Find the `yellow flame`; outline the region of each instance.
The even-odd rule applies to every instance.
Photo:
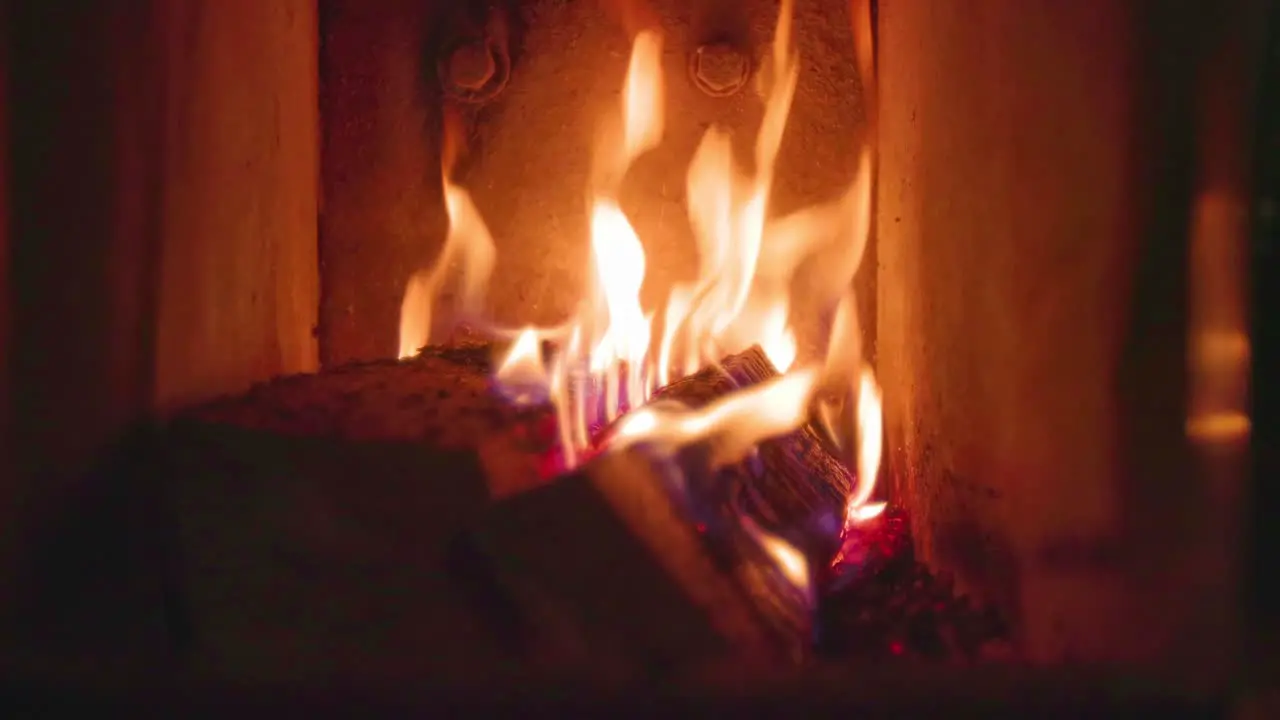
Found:
[[[662,37],[656,32],[649,30],[638,33],[634,40],[626,80],[624,115],[624,157],[627,164],[646,151],[658,145],[663,135],[664,117],[663,84],[661,71]]]
[[[476,312],[482,304],[496,256],[495,246],[485,223],[467,192],[445,177],[444,182],[445,205],[449,221],[449,230],[439,257],[430,272],[418,272],[411,278],[402,302],[399,341],[399,358],[411,357],[430,340],[433,305],[449,270],[455,262],[461,264],[461,275],[459,309],[464,312]]]
[[[882,514],[886,508],[886,504],[882,502],[875,502],[856,507],[851,507],[848,515],[847,522],[851,524],[855,524],[865,522],[875,518]]]
[[[401,304],[399,338],[399,358],[403,359],[415,356],[429,341],[431,322],[431,309],[434,298],[435,290],[432,280],[432,273],[419,271],[410,278]]]
[[[790,369],[796,359],[798,352],[796,337],[794,333],[786,324],[786,305],[775,305],[762,321],[761,333],[762,337],[762,348],[773,366],[780,372],[785,372]]]
[[[881,395],[872,370],[864,363],[852,280],[862,260],[870,224],[870,153],[862,153],[853,183],[830,202],[777,218],[769,215],[775,168],[801,66],[791,37],[793,0],[782,0],[771,54],[759,75],[765,110],[750,169],[737,164],[728,132],[714,127],[703,134],[686,175],[687,206],[699,261],[694,280],[672,288],[660,309],[646,309],[639,299],[646,272],[645,246],[617,199],[624,176],[637,158],[663,141],[665,110],[661,34],[649,28],[635,34],[619,101],[595,151],[590,193],[591,288],[574,314],[558,329],[527,328],[504,335],[516,339],[495,374],[499,388],[523,401],[545,396],[555,408],[566,461],[574,464],[589,447],[592,427],[632,409],[618,424],[615,440],[620,446],[641,441],[675,449],[690,443],[706,443],[712,463],[740,461],[762,440],[787,433],[807,422],[817,390],[837,387],[854,400],[827,426],[858,477],[847,508],[847,522],[867,521],[883,510],[883,504],[871,502],[882,446]],[[480,306],[493,263],[493,241],[466,191],[448,181],[448,165],[460,151],[456,130],[446,133],[445,199],[451,225],[440,256],[431,272],[416,273],[406,289],[401,314],[400,353],[405,358],[427,343],[447,268],[459,267],[458,310],[474,313]],[[699,410],[661,404],[642,406],[657,387],[758,344],[782,375],[772,381],[739,390]],[[805,291],[837,314],[824,359],[802,359],[791,320],[800,265],[817,267],[804,281]],[[802,575],[780,539],[760,540],[794,581]],[[554,340],[555,350],[544,363],[541,339]]]
[[[605,369],[617,361],[641,362],[648,352],[650,329],[638,299],[645,274],[645,256],[644,249],[626,217],[616,205],[604,200],[597,202],[593,214],[591,228],[592,249],[598,280],[603,292],[610,323],[592,358],[592,369]]]
[[[882,423],[882,400],[881,391],[870,368],[864,368],[861,377],[857,405],[857,421],[859,436],[857,457],[858,487],[850,501],[850,508],[861,507],[867,502],[874,488],[881,460],[883,438]]]

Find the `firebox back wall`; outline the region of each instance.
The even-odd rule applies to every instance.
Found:
[[[447,2],[322,0],[323,207],[320,228],[322,287],[320,339],[322,362],[328,366],[394,354],[401,297],[410,274],[433,263],[447,228],[440,189],[440,95],[435,75],[435,46],[454,32]],[[514,66],[508,87],[488,105],[465,109],[473,118],[466,157],[453,177],[470,191],[494,235],[499,254],[489,300],[493,317],[506,324],[559,323],[582,295],[588,264],[586,186],[592,148],[600,121],[617,103],[627,60],[630,38],[608,2],[517,1],[497,4],[514,8]],[[649,269],[643,299],[652,308],[674,280],[692,277],[697,256],[683,206],[687,163],[709,123],[732,128],[740,156],[747,159],[762,107],[753,83],[728,99],[706,97],[689,82],[686,57],[702,42],[726,36],[741,45],[758,63],[768,50],[777,14],[776,1],[690,3],[660,0],[650,3],[665,37],[666,141],[634,167],[621,200],[646,245]],[[781,155],[775,202],[780,211],[836,197],[852,180],[857,152],[866,139],[847,0],[798,2],[796,30],[802,61],[799,86]],[[868,346],[874,317],[874,246],[857,281]],[[801,308],[801,340],[812,347],[824,320]]]

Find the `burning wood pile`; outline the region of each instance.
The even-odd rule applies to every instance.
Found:
[[[326,671],[385,674],[381,669],[413,657],[412,666],[469,676],[509,661],[544,666],[678,667],[717,658],[788,664],[817,656],[971,658],[990,655],[1006,631],[990,609],[975,606],[912,558],[908,520],[893,508],[851,524],[842,521],[853,479],[816,424],[809,423],[748,448],[741,460],[710,471],[708,459],[733,448],[726,440],[685,445],[673,454],[642,442],[607,443],[626,429],[625,419],[596,434],[602,443],[573,470],[564,471],[552,406],[515,407],[492,384],[494,346],[478,342],[429,347],[412,359],[350,366],[317,375],[284,378],[200,409],[170,426],[159,467],[179,521],[180,577],[199,649],[212,645],[236,664],[301,665],[324,658]],[[656,391],[653,406],[675,402],[714,413],[743,385],[778,378],[759,349],[753,348]],[[388,656],[369,661],[373,649]]]
[[[465,188],[451,182],[449,170],[460,149],[456,133],[446,137],[444,184],[451,229],[437,264],[413,277],[403,299],[399,360],[274,381],[246,395],[199,409],[174,425],[163,473],[186,479],[170,492],[179,519],[184,580],[195,605],[237,593],[229,576],[264,575],[258,582],[287,586],[286,574],[333,573],[333,554],[362,553],[411,589],[363,608],[325,609],[324,587],[349,598],[372,582],[353,574],[273,597],[278,618],[313,614],[318,631],[366,612],[419,615],[392,625],[405,655],[452,636],[455,648],[439,665],[488,667],[494,658],[647,671],[729,658],[750,663],[796,663],[819,651],[974,656],[982,642],[1002,634],[998,619],[956,601],[948,584],[913,563],[905,520],[875,498],[882,443],[879,387],[862,351],[853,282],[869,233],[870,161],[864,152],[855,182],[834,201],[777,218],[768,212],[773,170],[800,67],[790,39],[791,2],[783,2],[770,59],[761,74],[765,110],[751,169],[738,166],[727,133],[709,129],[689,168],[687,197],[701,263],[696,281],[673,289],[659,309],[641,307],[645,252],[617,197],[631,162],[663,140],[662,38],[650,29],[636,34],[618,114],[600,135],[590,196],[593,285],[576,314],[555,328],[499,328],[480,315],[495,247]],[[789,324],[796,272],[802,261],[823,268],[807,280],[832,317],[825,353],[805,358]],[[487,342],[432,345],[463,322]],[[271,637],[280,627],[240,620],[241,637]],[[273,528],[286,504],[295,526]],[[197,618],[218,610],[209,604],[189,611]],[[372,510],[376,495],[399,507]],[[224,512],[240,504],[238,521]]]
[[[641,307],[645,249],[618,200],[623,178],[636,159],[662,142],[664,123],[662,37],[649,28],[635,34],[618,114],[600,135],[589,192],[593,287],[574,316],[557,328],[496,329],[477,317],[494,259],[494,245],[467,192],[448,176],[457,145],[446,138],[445,197],[451,228],[438,264],[411,279],[401,311],[401,357],[413,356],[431,337],[437,301],[451,273],[459,278],[450,316],[466,315],[493,334],[514,339],[495,375],[496,385],[514,404],[546,403],[555,409],[564,476],[550,486],[501,503],[470,538],[510,586],[529,581],[546,592],[574,595],[581,611],[605,622],[581,638],[641,648],[669,661],[689,642],[720,642],[749,657],[801,656],[809,644],[814,571],[833,556],[842,529],[880,514],[884,504],[870,504],[880,455],[879,400],[873,372],[862,362],[853,281],[868,234],[870,179],[865,153],[854,185],[833,204],[774,219],[768,212],[775,165],[800,68],[791,40],[791,5],[784,2],[761,89],[766,107],[750,170],[737,166],[728,134],[711,128],[693,157],[687,179],[690,220],[699,244],[701,267],[695,282],[672,289],[660,312]],[[839,314],[827,358],[806,365],[797,355],[797,342],[788,322],[791,285],[799,264],[817,255],[831,265],[820,293]],[[856,422],[832,422],[828,434],[809,425],[812,408],[831,415],[819,392],[851,386],[849,408],[856,408]],[[635,558],[621,564],[655,580],[612,597],[606,578],[629,549]],[[710,617],[709,632],[690,632],[687,623],[668,623],[672,614]],[[829,449],[850,448],[858,473],[851,477]],[[665,612],[646,612],[661,596],[674,605]]]

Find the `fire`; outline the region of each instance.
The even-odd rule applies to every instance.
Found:
[[[541,356],[541,344],[537,331],[533,328],[526,328],[520,333],[497,370],[498,374],[507,379],[503,384],[502,389],[508,398],[518,405],[535,405],[549,400],[549,381]]]
[[[744,526],[758,544],[771,556],[784,577],[796,588],[811,596],[813,588],[813,582],[808,562],[803,554],[787,541],[764,530],[748,519],[744,517]]]
[[[663,142],[664,120],[661,35],[650,29],[635,34],[620,104],[597,145],[590,187],[590,241],[593,286],[573,315],[557,328],[495,332],[515,340],[496,373],[496,384],[512,398],[550,401],[556,409],[565,461],[573,466],[590,446],[593,429],[627,414],[614,435],[618,443],[644,441],[669,446],[706,442],[715,462],[729,463],[744,456],[761,440],[788,432],[807,422],[815,402],[858,480],[848,504],[847,523],[875,517],[884,507],[870,501],[879,467],[882,439],[880,391],[873,372],[863,361],[852,281],[866,246],[870,208],[870,162],[865,151],[852,185],[834,201],[778,218],[768,214],[776,161],[798,79],[799,58],[791,42],[792,0],[783,0],[770,57],[760,75],[765,114],[754,146],[755,166],[748,171],[735,162],[728,133],[718,128],[708,129],[690,163],[686,181],[690,225],[697,243],[699,271],[694,282],[672,288],[663,306],[646,310],[639,300],[646,269],[644,245],[617,199],[619,186],[634,160]],[[412,278],[406,290],[401,316],[400,356],[411,356],[429,340],[435,304],[449,268],[460,267],[459,309],[472,314],[479,308],[494,259],[494,244],[467,191],[449,181],[446,167],[445,198],[451,228],[435,268]],[[758,344],[783,376],[768,383],[740,390],[701,410],[643,405],[659,386]],[[805,288],[837,311],[824,362],[814,364],[801,358],[790,316],[795,276],[801,263],[821,253],[820,270]],[[857,400],[838,423],[818,395],[837,387]],[[764,539],[762,545],[789,567],[795,564],[778,544],[784,541]],[[542,340],[555,348],[544,361]]]
[[[706,443],[711,451],[709,463],[712,467],[721,467],[741,461],[758,442],[790,432],[805,422],[813,390],[817,383],[817,372],[810,369],[791,373],[728,395],[695,412],[680,406],[646,406],[627,415],[616,429],[614,442],[620,446],[639,441],[673,449],[695,442]]]
[[[648,351],[650,327],[638,300],[645,273],[645,255],[643,247],[623,212],[611,202],[601,201],[595,207],[591,223],[593,256],[598,281],[603,292],[609,320],[604,336],[591,355],[592,370],[606,370],[615,362],[621,361],[641,365]]]
[[[486,225],[467,192],[450,181],[447,166],[444,175],[444,199],[450,227],[440,256],[432,270],[419,272],[411,278],[402,302],[399,358],[411,357],[428,342],[433,321],[432,306],[452,266],[459,261],[462,266],[460,311],[470,313],[477,312],[483,300],[496,255],[495,246]]]

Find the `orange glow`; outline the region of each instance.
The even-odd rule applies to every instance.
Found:
[[[835,200],[779,217],[769,214],[775,166],[796,88],[800,63],[791,39],[793,0],[782,1],[771,54],[757,77],[765,109],[750,169],[736,162],[728,132],[714,126],[706,132],[691,159],[686,178],[687,208],[699,259],[695,280],[672,288],[659,308],[643,308],[639,297],[646,271],[645,246],[617,198],[622,181],[635,160],[663,142],[665,111],[661,35],[651,28],[635,32],[618,108],[606,119],[595,151],[589,188],[591,285],[575,312],[558,327],[495,331],[515,340],[496,373],[496,383],[510,398],[547,400],[555,407],[566,464],[574,465],[590,447],[593,427],[623,417],[613,438],[621,446],[642,440],[652,446],[675,448],[688,443],[706,443],[713,463],[732,463],[745,457],[760,441],[789,432],[807,422],[819,389],[842,388],[853,401],[846,417],[825,424],[858,477],[847,507],[848,523],[874,518],[884,507],[870,502],[880,462],[882,439],[880,390],[871,367],[864,363],[852,283],[865,249],[870,220],[870,152],[864,150],[849,188],[833,188]],[[449,182],[446,171],[445,196],[450,221],[448,238],[433,270],[415,275],[406,289],[401,316],[400,355],[409,357],[430,340],[433,312],[447,270],[456,266],[460,281],[460,312],[475,313],[481,305],[494,259],[493,240],[465,190]],[[658,387],[758,344],[782,376],[757,386],[741,389],[700,410],[659,405],[641,407]],[[818,272],[805,278],[805,292],[838,311],[824,358],[802,358],[791,316],[798,267],[821,253]],[[782,540],[765,538],[761,542],[798,586],[802,573]],[[540,348],[543,338],[556,348],[545,362]]]
[[[853,522],[859,519],[865,519],[865,507],[875,486],[881,460],[882,446],[882,398],[880,389],[871,370],[865,367],[861,376],[856,410],[859,439],[857,449],[857,489],[851,497],[848,506],[848,521]]]
[[[520,332],[496,371],[500,386],[507,392],[507,396],[518,405],[529,405],[544,402],[548,399],[548,379],[541,355],[541,344],[536,329],[526,328]]]
[[[727,395],[701,409],[690,410],[681,405],[646,406],[627,415],[617,426],[615,443],[621,446],[640,440],[674,449],[696,442],[706,443],[711,451],[709,461],[711,467],[721,467],[741,461],[761,441],[785,434],[804,424],[818,375],[812,368],[790,373]]]

